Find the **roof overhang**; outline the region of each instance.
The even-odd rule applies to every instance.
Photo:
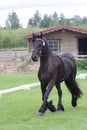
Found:
[[[87,30],[85,30],[78,28],[70,26],[58,26],[44,30],[40,31],[41,32],[36,32],[36,34],[40,34],[42,32],[44,34],[46,34],[57,31],[64,30],[75,32],[87,35]],[[31,39],[32,38],[32,34],[27,34],[29,35],[25,35],[24,38],[25,39]]]

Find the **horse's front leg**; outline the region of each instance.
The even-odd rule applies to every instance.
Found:
[[[60,87],[60,83],[56,83],[56,87],[58,92],[59,99],[58,97],[58,106],[57,110],[60,111],[64,111],[64,108],[62,104],[62,91]]]
[[[47,102],[48,104],[47,100],[52,89],[55,84],[55,80],[51,80],[48,84],[48,88],[47,88],[45,93],[41,95],[43,96],[43,102],[39,110],[39,115],[42,116],[46,110],[47,108]]]
[[[46,91],[46,88],[48,84],[44,81],[42,82],[41,80],[41,88],[42,96],[42,100],[44,100],[44,95]]]

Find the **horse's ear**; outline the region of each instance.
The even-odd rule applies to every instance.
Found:
[[[32,33],[32,41],[36,40],[35,39],[35,35],[36,34]]]
[[[40,35],[41,37],[42,39],[43,37],[42,31]]]
[[[35,33],[32,33],[32,37],[33,39],[35,35],[33,34]]]

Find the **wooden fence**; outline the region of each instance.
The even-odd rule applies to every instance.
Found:
[[[0,62],[7,62],[20,61],[20,59],[24,58],[25,56],[29,55],[29,52],[26,50],[22,51],[21,49],[21,51],[17,50],[0,50]],[[81,58],[87,58],[87,55],[76,55],[75,57],[76,59]]]
[[[20,59],[21,58],[22,58],[27,55],[28,55],[28,51],[24,51],[12,50],[1,50],[0,53],[0,62],[8,62],[19,61]]]

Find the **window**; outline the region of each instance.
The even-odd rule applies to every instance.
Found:
[[[48,40],[48,44],[50,48],[53,53],[59,53],[59,40]]]

